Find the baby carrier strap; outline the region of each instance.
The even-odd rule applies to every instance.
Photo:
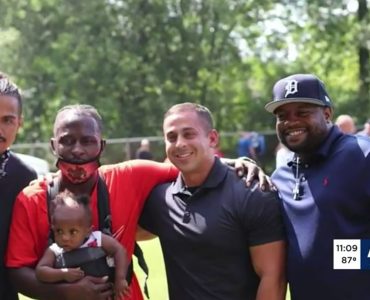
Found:
[[[112,234],[111,217],[109,203],[109,193],[107,187],[103,178],[100,173],[98,177],[97,188],[97,206],[98,210],[99,230],[108,235],[113,236]],[[144,292],[147,298],[149,299],[149,295],[147,283],[148,278],[149,274],[149,270],[142,251],[141,247],[135,241],[134,254],[137,258],[138,264],[145,273]],[[51,224],[50,215],[50,206],[51,200],[55,198],[59,191],[60,186],[60,182],[58,178],[54,178],[52,182],[47,186],[47,201],[49,224]],[[131,283],[133,272],[133,262],[132,259],[128,268],[126,279],[129,285]],[[49,246],[54,242],[54,237],[53,232],[50,228],[49,239]]]

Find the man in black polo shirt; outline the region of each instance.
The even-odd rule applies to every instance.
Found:
[[[143,228],[159,237],[164,255],[169,289],[170,300],[211,300],[263,299],[270,300],[285,299],[286,284],[284,271],[285,267],[285,244],[279,203],[274,192],[263,192],[256,186],[247,188],[232,170],[222,164],[214,154],[214,148],[218,143],[218,133],[213,127],[212,116],[207,108],[193,103],[184,103],[173,106],[165,115],[163,125],[167,157],[181,172],[175,182],[156,186],[146,204],[140,222]]]
[[[22,123],[22,100],[19,90],[16,85],[9,80],[4,74],[0,73],[0,258],[0,300],[11,300],[18,299],[18,295],[12,288],[8,278],[6,269],[4,265],[4,257],[6,248],[13,205],[17,195],[30,181],[36,178],[36,172],[32,169],[28,167],[15,155],[9,149],[16,137],[18,130]]]

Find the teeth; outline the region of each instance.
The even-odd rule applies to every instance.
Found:
[[[191,155],[189,154],[191,153],[187,153],[183,154],[178,154],[177,157],[181,158],[185,158]]]
[[[289,132],[288,131],[287,135],[292,136],[296,136],[301,134],[305,131],[301,130],[297,130]]]

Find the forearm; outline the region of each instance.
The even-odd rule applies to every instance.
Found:
[[[39,281],[47,283],[54,283],[63,281],[65,278],[66,269],[60,269],[54,268],[47,266],[38,266],[35,271],[36,277]]]
[[[269,275],[271,276],[264,276],[260,279],[260,283],[258,288],[256,300],[284,300],[286,296],[286,292],[287,284],[285,279],[283,276],[279,276],[281,277]]]
[[[124,248],[118,248],[114,255],[115,267],[115,280],[124,280],[126,277],[128,267],[127,254]]]
[[[10,278],[13,284],[16,288],[18,292],[23,294],[28,297],[36,299],[45,300],[51,299],[55,300],[59,300],[68,299],[67,291],[70,289],[66,288],[66,284],[57,284],[43,283],[39,281],[36,277],[35,270],[28,267],[16,268],[9,269]]]

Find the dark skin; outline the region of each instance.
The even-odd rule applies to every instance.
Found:
[[[290,150],[298,154],[303,161],[307,161],[314,152],[321,144],[325,139],[332,125],[332,117],[333,113],[331,108],[305,103],[291,103],[280,106],[274,113],[276,117],[276,129],[279,140]]]
[[[91,117],[76,114],[69,111],[59,115],[55,123],[54,138],[51,139],[51,144],[54,154],[76,162],[88,160],[98,156],[105,144],[102,138],[97,122]],[[30,267],[24,267],[10,270],[10,277],[20,293],[26,294],[30,297],[38,299],[71,300],[99,300],[108,299],[113,293],[111,284],[106,280],[109,278],[99,278],[90,276],[86,276],[74,283],[43,284],[36,279],[35,270]],[[77,185],[73,184],[63,177],[59,171],[58,176],[60,180],[60,191],[67,189],[76,194],[90,194],[96,182],[97,177],[93,176],[83,183]]]

